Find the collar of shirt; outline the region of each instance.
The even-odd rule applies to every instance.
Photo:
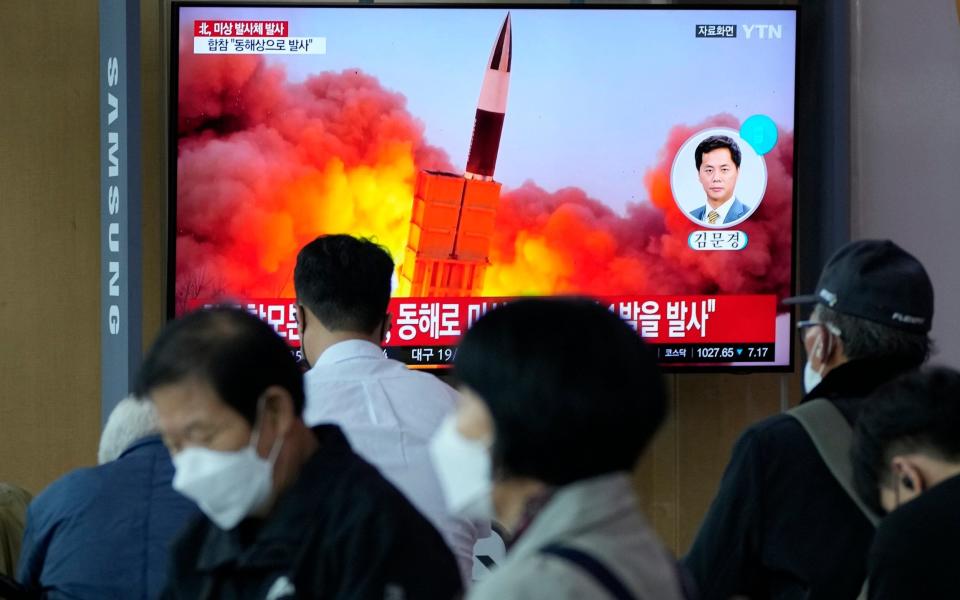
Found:
[[[820,384],[804,396],[803,402],[816,398],[857,397],[866,396],[882,384],[891,380],[901,373],[908,370],[901,361],[889,358],[870,358],[853,360],[838,366],[827,373]]]
[[[736,201],[737,200],[735,196],[731,196],[728,200],[715,209],[711,208],[708,202],[706,206],[706,211],[704,215],[704,220],[708,220],[709,213],[713,210],[719,214],[718,223],[724,223],[727,215]]]
[[[162,446],[163,444],[162,437],[158,434],[145,436],[131,443],[116,459],[122,458],[146,446]]]
[[[380,347],[366,340],[356,339],[352,339],[337,343],[327,348],[317,360],[314,366],[328,365],[359,358],[384,358],[383,351]]]

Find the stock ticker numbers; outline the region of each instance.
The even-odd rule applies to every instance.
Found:
[[[774,344],[691,344],[677,345],[665,344],[657,346],[658,358],[661,363],[689,363],[700,364],[759,362],[771,362],[774,358]]]

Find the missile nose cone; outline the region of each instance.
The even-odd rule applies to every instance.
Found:
[[[491,54],[489,68],[493,70],[497,70],[509,73],[511,69],[512,52],[511,16],[509,11],[502,26],[496,43]]]
[[[511,18],[509,12],[502,25],[485,73],[478,103],[465,177],[492,180],[494,172],[506,110],[512,55],[512,41]]]

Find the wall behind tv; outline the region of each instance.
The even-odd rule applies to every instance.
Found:
[[[856,26],[851,29],[852,67],[851,78],[853,162],[851,217],[854,237],[889,237],[917,256],[925,264],[934,283],[936,298],[933,336],[939,351],[933,357],[934,362],[960,368],[960,320],[954,311],[960,304],[960,278],[957,217],[960,198],[960,43],[959,7],[945,1],[905,3],[894,0],[872,0],[853,3]]]

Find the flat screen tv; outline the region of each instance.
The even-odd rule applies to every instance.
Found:
[[[795,78],[798,18],[795,8],[705,9],[617,5],[282,5],[174,3],[171,20],[169,316],[209,304],[232,303],[259,315],[298,348],[292,271],[299,248],[321,234],[346,233],[372,238],[389,250],[396,264],[386,353],[417,368],[443,368],[453,361],[459,336],[485,311],[521,296],[589,295],[623,318],[654,346],[667,369],[780,370],[792,369],[791,312],[779,302],[792,291],[795,264]]]

